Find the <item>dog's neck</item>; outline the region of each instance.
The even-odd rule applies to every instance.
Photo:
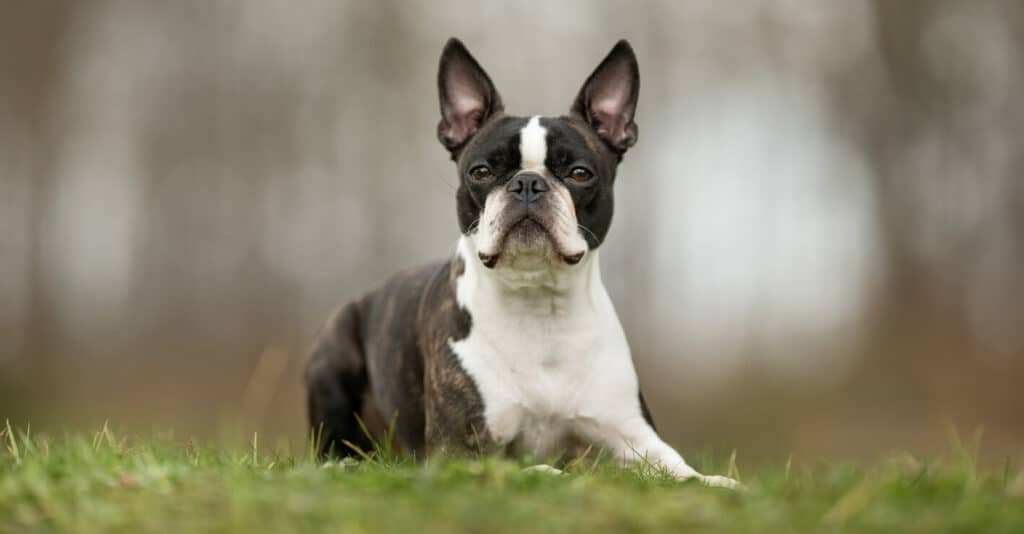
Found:
[[[543,313],[547,311],[554,314],[593,307],[595,299],[605,294],[600,274],[597,250],[589,251],[579,263],[571,266],[562,262],[557,258],[540,255],[534,258],[518,258],[511,263],[516,267],[500,265],[495,268],[485,267],[479,259],[473,238],[463,235],[460,239],[457,253],[463,262],[464,270],[458,281],[457,293],[460,304],[469,308],[474,301],[483,299],[514,310],[519,309],[527,313]]]

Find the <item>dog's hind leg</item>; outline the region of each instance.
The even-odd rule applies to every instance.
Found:
[[[305,381],[308,393],[308,415],[312,433],[318,444],[318,453],[322,459],[331,456],[354,456],[356,452],[349,443],[364,451],[372,450],[372,443],[361,427],[357,418],[362,411],[364,395],[368,385],[365,354],[362,336],[360,305],[357,301],[346,305],[336,312],[321,329],[308,358],[305,371]]]

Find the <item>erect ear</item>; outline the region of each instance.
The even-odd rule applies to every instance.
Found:
[[[639,74],[637,61],[632,48],[626,40],[620,40],[584,83],[571,109],[572,113],[577,114],[587,121],[602,140],[620,155],[637,141],[638,129],[634,119],[639,90]]]
[[[437,132],[440,142],[455,156],[458,151],[489,118],[503,110],[501,99],[489,77],[459,39],[450,38],[443,49],[440,60],[438,77],[441,117]]]

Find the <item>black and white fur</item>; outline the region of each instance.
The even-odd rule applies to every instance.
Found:
[[[615,309],[601,281],[598,250],[611,224],[616,169],[626,150],[636,142],[638,132],[634,117],[639,88],[637,60],[629,44],[621,40],[583,85],[567,116],[506,116],[500,96],[488,76],[459,40],[451,39],[442,52],[438,81],[441,109],[438,137],[456,163],[460,182],[455,199],[461,234],[455,256],[441,263],[400,274],[379,289],[342,307],[321,330],[307,366],[310,423],[321,436],[321,453],[346,454],[367,443],[355,416],[377,423],[395,419],[397,444],[414,455],[513,448],[546,459],[581,442],[605,448],[623,463],[648,461],[666,468],[680,479],[697,478],[710,485],[734,487],[736,482],[726,477],[701,475],[659,437],[642,398],[629,347]]]

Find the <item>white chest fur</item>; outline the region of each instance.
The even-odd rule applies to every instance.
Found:
[[[458,245],[466,269],[457,282],[457,300],[472,316],[472,327],[467,338],[450,341],[450,345],[465,370],[475,381],[483,402],[485,419],[491,436],[499,445],[516,441],[540,457],[556,452],[565,437],[577,433],[577,429],[592,422],[599,413],[604,419],[635,416],[638,396],[638,384],[628,345],[610,299],[601,282],[596,251],[572,268],[561,266],[544,268],[528,274],[532,283],[524,288],[514,276],[486,269],[477,261],[473,243],[464,237]]]

